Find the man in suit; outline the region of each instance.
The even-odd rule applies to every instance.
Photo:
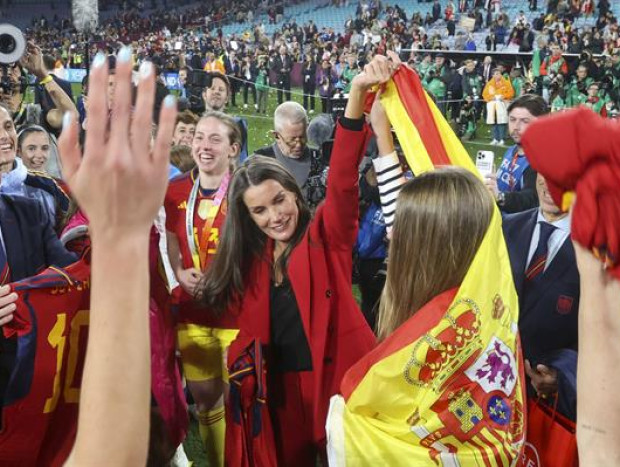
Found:
[[[570,216],[555,205],[543,176],[538,173],[536,185],[541,207],[505,216],[503,226],[520,307],[519,327],[526,371],[533,390],[543,399],[558,392],[558,410],[574,420],[576,413],[576,372],[578,333],[578,314],[580,290],[580,281],[573,246],[570,239]]]
[[[492,60],[491,56],[485,56],[481,65],[479,69],[479,73],[482,78],[483,86],[491,79],[493,73],[493,69],[496,67]]]
[[[283,101],[283,91],[286,91],[286,100],[291,101],[291,89],[290,76],[293,64],[291,57],[288,55],[286,46],[282,45],[279,49],[279,54],[273,59],[272,70],[274,70],[276,74],[277,90],[277,100],[279,106]]]
[[[236,101],[236,95],[240,88],[241,80],[241,65],[236,57],[236,53],[234,50],[230,50],[224,58],[224,65],[227,77],[229,77],[230,87],[229,86],[230,92],[231,104],[234,108],[237,106]]]

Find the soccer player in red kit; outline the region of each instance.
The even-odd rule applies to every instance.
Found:
[[[51,466],[62,465],[69,455],[76,435],[80,389],[83,363],[88,335],[90,287],[90,265],[83,259],[64,269],[50,268],[37,276],[12,284],[11,288],[18,296],[12,320],[1,328],[6,338],[17,337],[16,359],[2,403],[2,427],[0,431],[0,465],[40,465]]]
[[[180,287],[175,291],[179,304],[178,342],[184,373],[198,409],[199,430],[206,449],[210,465],[223,465],[223,453],[225,428],[223,398],[224,386],[227,381],[227,372],[224,360],[228,347],[237,335],[236,319],[230,315],[217,318],[207,310],[195,304],[195,289],[216,250],[226,214],[226,196],[232,167],[239,154],[241,143],[241,134],[238,126],[232,118],[220,112],[209,111],[198,121],[192,143],[192,154],[197,166],[194,170],[171,180],[165,200],[167,240],[170,263]]]

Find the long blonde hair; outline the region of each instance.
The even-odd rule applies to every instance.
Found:
[[[460,285],[480,245],[489,225],[493,210],[493,200],[481,181],[468,171],[454,167],[446,167],[424,174],[409,182],[402,189],[398,198],[392,237],[389,250],[387,278],[381,301],[377,327],[378,338],[384,339],[433,298],[440,293]]]

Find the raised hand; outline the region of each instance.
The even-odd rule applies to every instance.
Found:
[[[382,84],[388,81],[397,67],[397,64],[395,64],[385,56],[381,55],[376,55],[371,62],[365,65],[363,72],[355,76],[352,82],[352,87],[356,87],[366,91],[376,85]]]
[[[131,52],[129,48],[123,48],[119,54],[117,62],[115,96],[111,114],[106,101],[108,78],[107,60],[104,54],[98,54],[94,60],[89,82],[88,118],[86,128],[86,139],[83,157],[78,143],[79,126],[71,114],[65,115],[63,132],[59,140],[59,146],[65,178],[72,192],[90,220],[92,237],[130,235],[137,232],[143,234],[148,231],[163,201],[167,184],[169,153],[176,114],[175,97],[167,96],[162,107],[157,136],[153,144],[151,136],[151,126],[155,84],[153,65],[146,61],[141,67],[136,104],[132,114]]]

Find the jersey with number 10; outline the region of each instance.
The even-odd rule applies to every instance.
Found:
[[[76,434],[79,397],[83,365],[88,334],[90,289],[90,266],[84,259],[64,269],[50,268],[34,277],[12,284],[12,288],[19,296],[13,320],[2,328],[6,337],[17,339],[17,351],[15,364],[2,403],[2,426],[0,430],[0,466],[61,466],[70,453]]]

